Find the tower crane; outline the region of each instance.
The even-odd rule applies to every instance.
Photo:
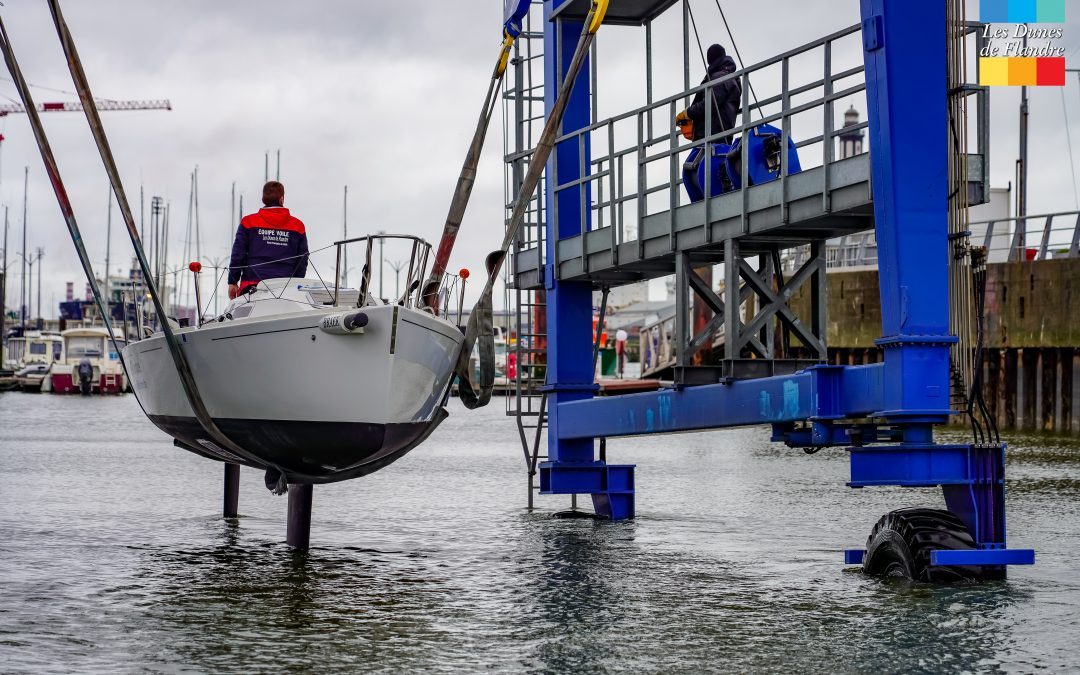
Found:
[[[105,100],[97,101],[98,110],[119,111],[154,110],[172,110],[171,101],[166,100],[139,100],[121,101]],[[74,102],[50,102],[40,103],[35,106],[38,112],[79,112],[84,110],[81,102]],[[0,118],[13,114],[25,113],[26,109],[22,104],[14,103],[12,104],[0,105]],[[0,141],[4,141],[4,136],[0,133]]]
[[[98,111],[171,110],[171,102],[167,100],[143,100],[121,101],[103,100],[97,102]],[[36,109],[40,112],[76,112],[83,111],[83,106],[81,102],[47,102],[37,104]],[[19,104],[0,105],[0,117],[15,113],[26,113],[25,107]]]

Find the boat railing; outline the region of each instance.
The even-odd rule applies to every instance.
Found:
[[[412,235],[379,233],[334,242],[336,253],[333,299],[333,306],[339,306],[344,276],[344,263],[347,246],[351,244],[364,243],[364,264],[362,269],[360,291],[357,300],[357,307],[366,306],[372,299],[371,279],[374,269],[372,260],[376,243],[384,243],[389,240],[403,240],[411,243],[410,255],[405,279],[404,292],[394,300],[394,304],[417,306],[422,306],[421,287],[431,255],[431,245],[422,238]]]

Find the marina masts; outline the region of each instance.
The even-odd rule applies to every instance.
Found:
[[[5,361],[4,356],[6,341],[6,289],[8,262],[8,232],[9,228],[8,211],[7,204],[4,207],[4,222],[3,255],[2,268],[0,268],[0,369],[2,369]]]
[[[111,309],[110,305],[111,301],[110,281],[111,257],[111,227],[112,207],[113,197],[111,185],[110,184],[108,191],[106,241],[105,274],[104,275],[104,296],[107,315],[102,319],[107,322],[111,320]]]
[[[348,223],[347,219],[348,197],[348,186],[345,184],[343,198],[343,240],[348,240]],[[347,245],[343,249],[343,270],[342,274],[341,285],[347,287],[348,269],[348,264]]]
[[[37,305],[38,319],[43,321],[42,300],[42,269],[43,265],[41,264],[44,254],[43,246],[36,249],[36,261],[38,265]]]
[[[19,309],[20,325],[25,332],[27,307],[28,301],[26,294],[27,274],[27,215],[28,165],[24,169],[24,192],[22,222],[22,271],[20,293],[20,305]]]

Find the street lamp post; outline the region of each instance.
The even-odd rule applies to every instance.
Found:
[[[26,254],[27,232],[27,213],[28,191],[28,166],[24,168],[24,191],[22,225],[22,250],[21,254],[23,261],[22,276],[20,292],[20,324],[25,332],[26,315],[25,307],[30,303],[26,293],[27,273]]]
[[[24,288],[21,294],[21,299],[22,305],[19,310],[21,319],[20,324],[24,333],[25,333],[27,321],[30,317],[33,294],[33,265],[38,261],[33,254],[27,256],[20,252],[16,254],[22,259],[24,272]],[[28,283],[30,288],[25,288]]]
[[[38,266],[38,286],[37,305],[39,324],[39,329],[43,328],[42,294],[42,273],[43,265],[40,263],[44,254],[43,246],[36,249]]]
[[[400,300],[400,271],[404,268],[407,263],[403,261],[394,262],[384,259],[385,262],[390,264],[395,273],[395,301]]]
[[[384,257],[384,243],[385,239],[381,236],[386,234],[385,230],[380,230],[376,233],[379,237],[379,255],[380,259],[379,282],[379,297],[382,298],[384,297],[383,283],[384,269],[383,263],[386,261]]]
[[[8,262],[8,208],[5,204],[4,211],[4,223],[3,256],[2,269],[0,269],[0,370],[6,362],[5,356],[6,344],[6,290]]]

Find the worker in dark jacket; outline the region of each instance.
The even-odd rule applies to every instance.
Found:
[[[714,86],[709,90],[711,105],[706,104],[705,90],[698,92],[689,108],[678,115],[676,119],[676,125],[683,129],[684,135],[690,140],[700,140],[706,137],[705,113],[708,108],[712,114],[711,127],[710,131],[714,134],[730,129],[735,126],[735,121],[741,110],[741,85],[738,78],[732,78]],[[717,80],[736,71],[736,64],[721,45],[715,43],[709,47],[707,54],[708,68],[702,84]],[[719,138],[719,143],[731,144],[731,136]]]
[[[284,186],[279,181],[269,181],[263,188],[263,207],[256,213],[245,216],[238,227],[233,246],[228,279],[230,300],[235,298],[264,279],[285,278],[304,278],[307,269],[309,249],[304,224],[284,207]]]

